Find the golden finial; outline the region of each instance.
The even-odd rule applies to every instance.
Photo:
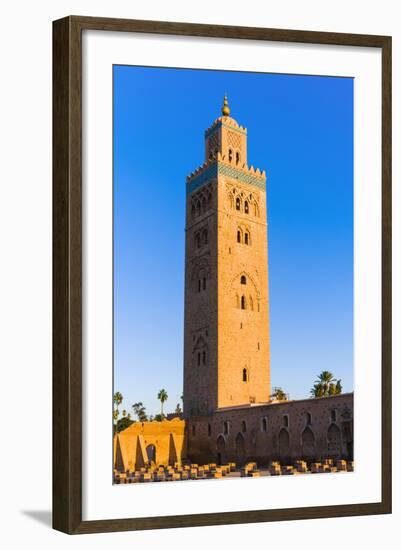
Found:
[[[224,103],[221,111],[223,116],[229,116],[230,114],[230,109],[228,105],[227,93],[226,95],[225,93],[224,99]]]

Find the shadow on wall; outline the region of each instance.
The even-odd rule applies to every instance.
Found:
[[[21,513],[26,516],[43,525],[47,527],[52,527],[52,514],[50,510],[22,510]]]

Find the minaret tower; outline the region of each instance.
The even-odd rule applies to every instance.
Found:
[[[230,117],[230,109],[225,95],[221,115],[205,132],[205,162],[187,178],[186,223],[184,354],[184,413],[186,417],[212,414],[218,408],[250,405],[269,401],[270,391],[270,363],[266,199],[266,173],[247,165],[247,130]]]

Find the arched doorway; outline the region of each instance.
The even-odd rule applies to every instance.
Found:
[[[289,440],[289,435],[288,431],[284,428],[282,428],[279,434],[279,450],[280,458],[285,459],[289,458],[290,451]]]
[[[327,433],[328,447],[328,453],[330,458],[333,457],[333,458],[337,457],[341,455],[341,435],[340,430],[336,424],[331,424],[329,428]]]
[[[302,458],[307,458],[309,459],[315,456],[315,437],[310,427],[306,427],[302,434]]]
[[[224,462],[225,458],[225,441],[224,436],[220,435],[217,440],[216,446],[217,450],[217,463],[220,465]]]
[[[151,444],[147,446],[146,449],[148,460],[149,463],[156,463],[156,449],[155,445]]]
[[[244,463],[246,458],[245,441],[244,437],[242,433],[238,433],[235,440],[236,454],[236,461],[239,463]]]

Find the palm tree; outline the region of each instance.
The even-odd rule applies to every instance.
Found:
[[[165,389],[161,389],[158,394],[157,398],[161,401],[161,418],[163,418],[163,405],[166,400],[167,402],[168,396],[168,395]]]
[[[317,397],[315,398],[322,397],[323,397],[323,388],[321,384],[319,383],[315,383],[313,387],[311,388],[310,393],[311,397]]]
[[[113,413],[114,427],[114,433],[117,434],[118,420],[119,412],[116,408]]]
[[[274,387],[273,390],[273,392],[270,397],[271,400],[284,401],[288,400],[288,396],[283,390],[281,387]]]
[[[332,382],[329,386],[329,395],[338,395],[342,393],[342,386],[341,381],[340,379],[335,382],[337,383]]]
[[[342,387],[341,380],[336,380],[331,372],[327,371],[322,371],[318,377],[310,391],[311,397],[326,397],[330,395],[337,395],[342,393]]]
[[[325,396],[329,394],[329,391],[330,383],[334,383],[335,381],[333,374],[329,371],[322,371],[315,383],[321,384],[323,389],[323,393]]]
[[[120,392],[116,392],[113,397],[114,407],[115,407],[113,413],[113,419],[115,422],[115,433],[117,433],[117,426],[118,422],[119,410],[118,408],[120,404],[121,404],[123,400],[123,396]]]
[[[120,392],[116,392],[114,395],[114,403],[118,409],[118,406],[122,403],[123,399],[123,397],[121,393]]]

